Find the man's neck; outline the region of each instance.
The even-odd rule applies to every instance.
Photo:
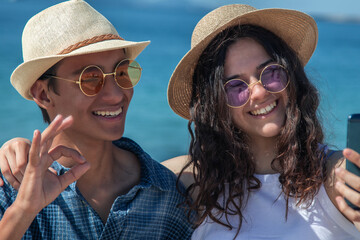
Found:
[[[114,145],[111,141],[93,142],[88,141],[85,143],[79,141],[75,143],[65,137],[61,138],[60,137],[53,142],[53,145],[63,145],[77,150],[91,165],[90,169],[78,180],[76,185],[82,194],[89,203],[100,216],[105,223],[113,203],[117,196],[125,194],[134,186],[140,182],[140,162],[134,154],[128,151],[121,149]],[[62,157],[57,161],[65,167],[71,167],[77,163],[71,158]]]

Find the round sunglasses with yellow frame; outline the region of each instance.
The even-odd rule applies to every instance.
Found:
[[[243,106],[249,101],[251,92],[250,93],[250,88],[255,85],[260,83],[268,92],[273,93],[279,93],[286,89],[289,83],[289,78],[288,73],[285,67],[279,64],[271,64],[264,67],[260,74],[259,81],[249,84],[245,81],[241,79],[233,79],[229,80],[224,84],[224,88],[226,93],[228,106],[234,108],[238,108]]]
[[[139,81],[141,76],[142,69],[139,64],[134,60],[128,59],[124,59],[119,62],[116,66],[114,72],[110,73],[104,73],[102,69],[98,66],[94,65],[90,65],[84,68],[81,73],[78,80],[72,80],[64,78],[59,77],[54,75],[45,75],[45,77],[49,77],[70,82],[78,84],[81,91],[87,96],[95,96],[102,88],[104,84],[106,76],[113,75],[116,83],[120,88],[125,89],[130,89],[134,87]]]

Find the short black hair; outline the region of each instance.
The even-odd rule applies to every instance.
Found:
[[[48,89],[48,90],[52,90],[55,94],[59,95],[59,94],[57,90],[57,82],[55,78],[54,78],[50,76],[55,76],[56,72],[57,64],[55,64],[55,65],[48,69],[44,74],[40,76],[38,80],[43,81],[48,81],[47,85]],[[49,115],[46,109],[43,108],[39,106],[40,110],[41,110],[44,122],[50,124],[51,122]]]

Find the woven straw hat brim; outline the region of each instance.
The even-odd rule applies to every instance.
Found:
[[[18,91],[23,97],[27,99],[32,100],[33,98],[30,93],[30,89],[37,79],[50,68],[57,63],[63,59],[67,57],[76,56],[86,54],[102,52],[113,50],[121,49],[125,49],[126,57],[131,59],[135,59],[144,49],[151,41],[138,42],[134,42],[122,40],[113,39],[96,43],[82,47],[71,52],[66,54],[55,55],[36,58],[23,63],[16,68],[13,72],[11,76],[11,83]]]
[[[114,26],[101,14],[86,2],[82,0],[68,0],[49,7],[38,13],[29,19],[24,28],[22,36],[23,63],[18,66],[11,75],[11,83],[22,96],[27,99],[32,100],[30,89],[37,79],[55,64],[65,58],[73,56],[82,55],[120,49],[125,49],[125,54],[127,58],[135,59],[140,53],[150,42],[149,41],[137,42],[124,40],[118,33]]]
[[[194,70],[195,69],[200,55],[216,35],[227,28],[238,25],[250,24],[259,26],[269,30],[284,40],[297,54],[303,64],[306,65],[315,50],[318,39],[318,33],[316,23],[313,18],[306,14],[298,11],[285,9],[264,9],[258,10],[246,5],[227,5],[213,11],[218,13],[211,16],[210,22],[206,15],[198,24],[195,28],[192,38],[192,47],[181,60],[175,69],[170,79],[168,87],[168,103],[175,113],[186,119],[190,119],[189,106],[192,93],[192,81]],[[222,18],[220,15],[229,10],[233,10],[233,17],[226,21],[220,22],[216,22],[216,17]],[[242,7],[244,6],[254,9],[241,15],[235,13],[237,7]],[[205,36],[201,40],[194,42],[194,38],[201,37],[201,35]],[[203,28],[212,28],[211,33],[207,34],[210,29],[205,29],[203,33],[201,32]],[[211,11],[208,15],[212,14]]]

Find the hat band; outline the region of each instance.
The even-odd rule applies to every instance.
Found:
[[[58,53],[58,55],[65,54],[69,53],[79,48],[95,43],[107,40],[117,39],[121,40],[125,40],[124,39],[117,35],[111,34],[103,34],[105,35],[96,36],[92,38],[79,42],[70,46]]]

